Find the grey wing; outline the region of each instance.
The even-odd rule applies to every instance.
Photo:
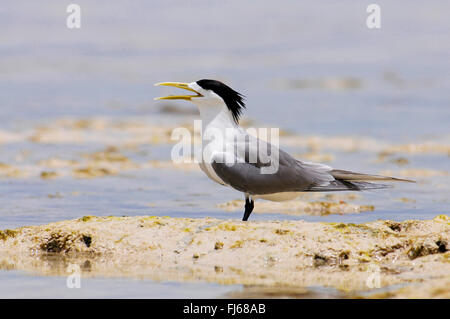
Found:
[[[325,165],[301,162],[295,159],[287,153],[279,149],[264,141],[257,139],[257,144],[244,145],[238,145],[237,153],[240,160],[235,163],[229,164],[213,161],[211,165],[215,172],[225,183],[238,190],[247,193],[255,195],[269,194],[281,192],[292,192],[305,191],[312,187],[328,185],[335,178],[328,172],[332,169]],[[271,149],[270,154],[265,154],[267,158],[262,159],[258,151],[262,146],[266,150]],[[271,165],[274,165],[278,168],[268,173],[264,169]],[[252,155],[256,160],[251,161]]]
[[[213,161],[211,165],[216,174],[227,184],[240,191],[255,195],[271,194],[280,192],[325,191],[345,191],[349,190],[356,191],[390,187],[384,184],[377,184],[369,181],[395,181],[412,182],[412,181],[385,176],[373,175],[334,169],[326,165],[301,161],[297,160],[285,152],[264,141],[251,137],[255,143],[249,145],[237,144],[237,162],[233,164],[226,164]],[[258,151],[261,146],[266,150],[271,149],[270,153],[263,161]],[[272,173],[268,173],[263,169],[275,163],[278,169]],[[256,160],[249,160],[252,154]]]

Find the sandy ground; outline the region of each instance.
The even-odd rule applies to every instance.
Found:
[[[378,297],[403,297],[450,298],[450,254],[449,250],[450,218],[445,215],[440,215],[432,220],[395,222],[382,220],[363,224],[327,223],[311,223],[303,221],[271,221],[241,222],[233,220],[172,218],[166,217],[97,217],[91,216],[39,226],[24,227],[0,232],[0,268],[23,270],[43,275],[56,275],[67,276],[74,265],[78,265],[83,277],[103,276],[145,278],[160,281],[196,282],[203,281],[224,284],[244,284],[243,296],[272,296],[285,295],[296,296],[302,287],[322,286],[335,288],[345,296]]]

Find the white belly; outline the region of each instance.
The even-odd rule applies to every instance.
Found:
[[[261,198],[266,200],[279,202],[284,201],[292,200],[300,196],[301,192],[281,192],[279,193],[268,194],[262,195],[253,195],[252,198],[255,199]]]

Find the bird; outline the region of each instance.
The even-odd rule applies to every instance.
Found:
[[[358,191],[387,188],[391,185],[374,183],[380,181],[392,181],[415,182],[410,180],[386,176],[361,173],[340,169],[336,169],[324,164],[302,161],[295,158],[277,146],[250,134],[239,125],[239,121],[246,107],[245,96],[218,80],[202,79],[191,83],[173,82],[166,82],[156,83],[155,86],[170,86],[196,93],[188,95],[172,95],[155,98],[155,100],[186,100],[192,102],[198,107],[202,123],[202,156],[199,162],[200,169],[212,180],[222,185],[230,187],[242,193],[245,200],[243,221],[247,221],[254,208],[254,201],[259,198],[272,201],[282,201],[296,199],[302,192]],[[270,154],[260,151],[271,149]],[[209,138],[214,135],[214,139]]]

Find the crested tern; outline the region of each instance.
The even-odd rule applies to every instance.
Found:
[[[244,96],[220,81],[207,79],[203,79],[192,83],[166,82],[154,84],[158,86],[170,86],[180,88],[195,93],[195,95],[174,95],[156,98],[155,100],[184,100],[191,101],[198,107],[202,121],[202,157],[199,163],[201,170],[212,180],[222,185],[229,186],[243,193],[245,198],[243,221],[247,221],[254,208],[254,200],[258,198],[275,201],[288,200],[298,197],[301,192],[356,191],[385,188],[389,186],[383,184],[373,183],[373,181],[399,181],[414,182],[409,180],[385,176],[359,173],[340,169],[334,169],[326,165],[298,160],[274,145],[247,133],[244,129],[239,126],[239,120],[245,107]],[[263,158],[261,149],[271,150],[270,154],[266,154],[267,158]],[[212,140],[207,138],[212,131],[216,137]],[[276,167],[276,170],[269,171],[268,167]]]

